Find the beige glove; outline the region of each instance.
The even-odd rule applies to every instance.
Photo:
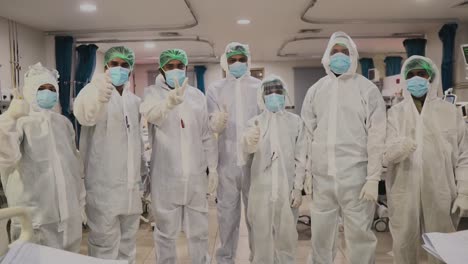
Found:
[[[211,119],[211,128],[213,132],[213,133],[218,134],[222,133],[224,130],[227,124],[228,118],[228,114],[225,108],[224,111],[219,111],[212,114]]]
[[[312,175],[310,171],[306,171],[306,176],[304,185],[304,189],[307,195],[312,195],[313,189],[312,179]]]
[[[364,199],[368,201],[376,202],[378,197],[378,187],[379,181],[375,180],[367,180],[362,189],[360,195],[360,199]]]
[[[259,143],[261,131],[257,121],[255,121],[255,126],[248,129],[244,137],[245,143],[247,147],[247,149],[249,153],[253,153],[256,151],[258,143]]]
[[[29,105],[20,94],[18,90],[14,88],[13,93],[14,97],[10,104],[8,110],[4,113],[13,119],[16,120],[20,118],[20,117],[27,116],[29,113]]]
[[[105,80],[97,78],[94,82],[96,82],[95,84],[98,88],[98,101],[102,103],[107,103],[109,102],[112,95],[113,91],[115,88],[110,78],[108,71],[106,71]]]
[[[181,87],[176,79],[175,80],[175,88],[169,92],[167,99],[167,108],[172,109],[176,106],[180,104],[184,101],[184,96],[186,88],[187,88],[188,78],[185,78],[184,82],[183,83]]]
[[[406,159],[410,155],[417,149],[417,144],[410,138],[406,137],[404,138],[399,138],[394,141],[395,142],[390,142],[389,146],[386,151],[383,158],[383,166],[387,167],[388,165],[392,163],[396,164],[401,162]]]
[[[208,182],[208,193],[211,194],[215,194],[218,186],[218,177],[219,177],[216,169],[211,168],[209,169]]]
[[[455,214],[458,209],[460,217],[467,216],[468,212],[468,196],[462,194],[458,194],[458,195],[453,205],[452,210],[452,214]]]
[[[291,207],[294,208],[299,208],[302,203],[302,191],[297,189],[293,189],[291,193]]]
[[[459,208],[459,213],[460,217],[467,216],[468,216],[468,182],[461,180],[457,182],[458,195],[452,207],[452,214],[456,213],[456,212]]]
[[[82,223],[85,225],[87,225],[87,220],[88,220],[86,212],[85,207],[81,207],[81,211]]]

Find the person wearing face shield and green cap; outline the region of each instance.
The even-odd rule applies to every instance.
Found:
[[[298,115],[288,112],[285,108],[288,91],[284,82],[279,76],[271,75],[264,79],[258,93],[258,106],[264,111],[250,120],[243,136],[243,142],[245,151],[254,157],[251,169],[251,179],[249,195],[249,204],[247,216],[252,228],[253,244],[255,251],[251,264],[261,264],[265,263],[278,264],[294,264],[296,259],[296,248],[298,237],[296,226],[298,215],[298,209],[302,201],[302,193],[305,171],[307,148],[303,121]]]
[[[437,232],[448,233],[456,231],[460,217],[465,216],[468,212],[468,138],[465,121],[455,106],[437,97],[437,91],[440,87],[440,73],[437,67],[429,58],[418,56],[412,56],[403,64],[401,78],[405,87],[403,91],[403,101],[388,110],[387,136],[384,163],[392,173],[388,174],[386,180],[390,221],[390,229],[393,239],[394,263],[409,264],[420,263],[419,255],[421,248],[421,237],[422,233]],[[430,255],[428,263],[441,263]]]
[[[351,264],[371,264],[375,262],[376,237],[371,228],[373,222],[378,192],[378,184],[381,177],[386,125],[386,110],[382,95],[376,86],[366,78],[356,72],[359,57],[356,45],[348,35],[342,32],[337,32],[332,35],[321,62],[328,73],[308,90],[302,109],[302,115],[308,135],[310,171],[313,178],[313,202],[311,210],[312,226],[312,260],[314,264],[322,263],[327,264],[332,263],[336,252],[336,235],[338,231],[338,218],[343,217],[345,239]],[[305,180],[310,184],[312,180]]]
[[[81,213],[85,203],[85,195],[83,181],[83,170],[81,160],[75,144],[75,133],[71,122],[64,116],[53,110],[58,103],[58,71],[50,70],[38,63],[29,67],[25,75],[22,96],[17,92],[8,109],[4,114],[0,115],[0,171],[2,183],[8,202],[9,207],[26,207],[30,209],[33,229],[32,242],[46,246],[79,253],[82,235]],[[11,238],[15,240],[19,238],[21,229],[18,219],[12,218]]]
[[[131,264],[135,263],[136,251],[136,238],[142,206],[140,198],[140,190],[141,176],[147,173],[143,153],[139,114],[140,100],[130,89],[129,77],[134,68],[135,58],[133,51],[126,47],[119,46],[111,48],[105,53],[105,73],[97,75],[93,80],[80,91],[74,103],[74,115],[82,126],[80,141],[80,151],[83,156],[86,174],[85,179],[87,194],[87,207],[88,225],[90,229],[88,240],[89,256],[105,259],[118,259],[127,260]]]
[[[257,102],[257,91],[262,82],[250,75],[251,55],[248,45],[232,42],[227,45],[220,61],[222,68],[226,73],[226,78],[222,79],[211,84],[207,91],[208,110],[210,114],[210,128],[218,136],[219,158],[219,186],[217,194],[217,204],[219,228],[220,247],[216,253],[217,264],[233,264],[235,260],[239,234],[239,228],[241,216],[241,203],[244,202],[244,209],[247,210],[250,178],[250,159],[245,160],[242,144],[242,135],[248,121],[259,113]],[[250,229],[250,225],[247,220],[247,227],[249,231],[249,242],[252,259],[253,254],[251,245],[252,239]]]
[[[180,228],[184,224],[184,232],[187,238],[191,263],[209,264],[211,260],[208,251],[208,202],[205,194],[215,192],[217,185],[217,164],[218,156],[215,138],[209,127],[206,99],[201,91],[187,84],[186,69],[188,62],[186,53],[179,49],[171,49],[162,52],[160,56],[160,73],[157,77],[155,84],[145,89],[147,93],[140,110],[149,123],[148,128],[153,148],[150,172],[151,176],[151,189],[153,212],[156,224],[154,231],[154,236],[157,259],[156,264],[177,263],[176,241],[179,236]],[[209,167],[209,174],[207,179],[206,171]]]

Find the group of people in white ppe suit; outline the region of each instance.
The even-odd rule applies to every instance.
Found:
[[[242,200],[244,204],[252,263],[295,263],[297,242],[296,224],[303,188],[311,196],[312,252],[309,261],[315,264],[331,264],[336,254],[339,218],[343,219],[345,240],[351,263],[375,263],[376,237],[371,229],[382,171],[387,167],[387,184],[394,263],[419,263],[420,243],[422,232],[456,232],[460,217],[468,213],[468,141],[465,122],[454,106],[436,97],[441,74],[430,58],[411,56],[402,67],[403,100],[386,112],[382,95],[374,84],[356,72],[359,58],[355,42],[343,32],[336,32],[331,38],[322,60],[327,75],[311,87],[306,95],[300,117],[285,110],[288,97],[287,85],[279,76],[271,75],[261,81],[250,76],[250,53],[247,45],[230,42],[220,60],[227,77],[208,87],[206,98],[198,89],[187,85],[187,54],[181,49],[165,50],[159,57],[160,74],[149,88],[142,103],[129,89],[129,80],[134,64],[134,53],[126,47],[111,48],[105,55],[106,73],[98,76],[80,92],[74,103],[74,114],[81,125],[80,152],[76,149],[72,124],[65,118],[53,111],[58,99],[57,73],[36,64],[25,74],[24,97],[18,94],[5,114],[0,117],[0,172],[10,206],[26,206],[32,209],[36,243],[77,252],[81,241],[81,210],[85,205],[90,231],[88,242],[89,255],[106,259],[125,259],[135,264],[136,238],[141,210],[140,176],[145,173],[139,121],[142,114],[149,123],[149,140],[153,148],[150,165],[152,203],[155,222],[156,264],[177,264],[176,241],[182,227],[187,238],[191,263],[211,263],[208,251],[208,210],[207,193],[217,193],[220,246],[216,253],[217,264],[235,264]],[[15,221],[12,229],[14,236],[19,231]],[[429,257],[430,264],[439,262]]]

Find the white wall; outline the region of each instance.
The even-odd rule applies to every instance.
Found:
[[[94,74],[97,74],[104,73],[104,53],[100,51],[97,51],[96,54],[96,64]]]
[[[154,82],[150,83],[148,83],[148,71],[157,71],[159,67],[155,64],[136,64],[135,67],[133,74],[135,82],[135,94],[141,98],[143,97],[144,92],[144,88],[150,85],[154,85]]]
[[[46,58],[50,55],[46,50],[46,38],[42,32],[38,30],[22,25],[18,24],[18,42],[20,59],[19,60],[21,68],[19,77],[20,79],[20,84],[22,87],[24,73],[28,70],[28,66],[32,65],[38,62],[42,62],[45,67],[52,67],[55,65],[49,65],[51,60]],[[0,79],[2,91],[5,91],[12,88],[11,68],[10,59],[9,30],[8,21],[0,16],[0,64],[2,65],[0,69]]]

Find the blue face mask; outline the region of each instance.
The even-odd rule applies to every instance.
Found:
[[[429,82],[427,79],[417,76],[407,80],[407,88],[408,90],[414,97],[419,98],[424,96],[428,92]]]
[[[109,72],[112,84],[117,87],[120,86],[121,86],[126,83],[129,79],[130,70],[129,69],[118,66],[116,67],[109,68]]]
[[[330,57],[330,69],[335,73],[340,75],[346,73],[349,69],[351,65],[351,61],[349,56],[343,53],[336,53]]]
[[[58,99],[57,97],[57,93],[49,90],[41,90],[39,91],[38,91],[36,96],[37,104],[38,104],[40,108],[49,110],[53,108],[56,104]]]
[[[176,86],[176,84],[174,80],[175,79],[177,80],[180,86],[182,85],[185,80],[186,76],[186,74],[185,70],[175,69],[174,70],[170,70],[166,72],[165,71],[165,76],[166,82],[171,88],[175,88]]]
[[[284,95],[274,94],[270,94],[265,96],[265,104],[268,111],[275,113],[283,110],[285,106],[285,97]]]
[[[234,63],[230,65],[229,66],[229,71],[235,78],[239,78],[243,76],[247,71],[248,70],[247,63],[237,62]]]

